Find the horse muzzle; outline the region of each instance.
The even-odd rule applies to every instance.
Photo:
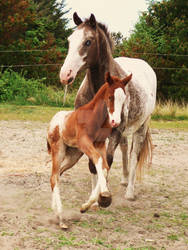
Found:
[[[60,77],[60,82],[64,85],[68,85],[72,84],[75,78],[72,70],[66,71],[68,72],[61,70],[63,69],[61,69],[59,77]]]

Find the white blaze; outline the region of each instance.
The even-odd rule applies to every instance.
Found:
[[[121,117],[122,107],[125,101],[125,99],[126,97],[124,92],[122,88],[117,88],[114,92],[114,112],[112,113],[109,112],[109,116],[110,122],[111,124],[113,120],[116,124],[120,124],[121,120]]]
[[[68,39],[69,41],[69,48],[67,56],[62,67],[61,68],[60,73],[60,77],[61,81],[62,81],[66,80],[71,77],[75,78],[80,68],[84,65],[84,61],[83,58],[87,55],[83,54],[82,57],[79,53],[79,51],[85,39],[84,34],[84,29],[77,29],[70,35]]]

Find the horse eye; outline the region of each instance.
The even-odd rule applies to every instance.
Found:
[[[91,45],[91,41],[89,40],[88,39],[85,43],[86,46],[90,46]]]

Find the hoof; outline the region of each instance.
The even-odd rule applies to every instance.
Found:
[[[61,229],[66,230],[68,229],[68,226],[62,222],[60,222],[59,225]]]
[[[97,202],[93,204],[90,209],[93,211],[95,211],[99,210],[99,206]]]
[[[136,200],[136,196],[134,195],[125,195],[125,198],[130,201],[135,201]]]
[[[111,202],[112,202],[112,198],[110,192],[104,192],[100,194],[98,200],[98,202],[100,206],[105,208],[109,206],[110,206]]]
[[[120,185],[121,184],[123,186],[127,187],[128,185],[128,183],[124,181],[121,181]]]
[[[83,213],[85,213],[88,209],[89,208],[83,205],[82,206],[80,209],[80,212]]]

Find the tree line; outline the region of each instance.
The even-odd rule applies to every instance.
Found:
[[[7,0],[0,2],[0,59],[1,73],[6,70],[6,65],[35,65],[35,67],[19,67],[13,66],[13,70],[22,74],[27,78],[44,79],[47,85],[55,85],[59,84],[58,77],[59,68],[63,61],[67,53],[68,47],[67,39],[73,30],[67,27],[69,20],[64,15],[69,11],[66,6],[66,0],[57,3],[57,0]],[[164,100],[169,99],[188,102],[188,55],[187,51],[188,47],[188,2],[185,0],[163,0],[161,1],[149,0],[148,10],[142,13],[129,38],[124,38],[120,32],[111,34],[115,42],[115,47],[114,56],[126,56],[144,59],[153,67],[157,75],[158,81],[158,98]],[[48,66],[42,67],[44,64]]]

